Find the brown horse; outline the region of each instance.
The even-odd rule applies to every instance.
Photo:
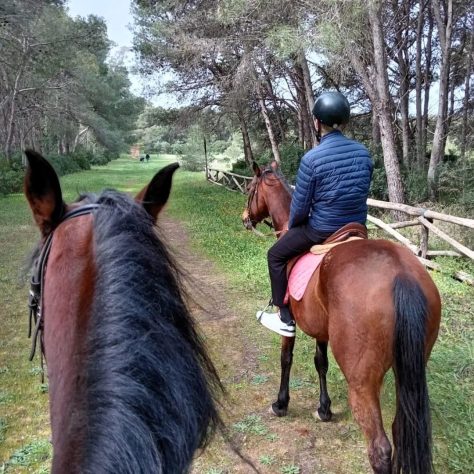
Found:
[[[396,473],[424,474],[432,472],[430,411],[425,372],[425,366],[437,336],[440,322],[441,305],[439,293],[428,273],[412,253],[402,246],[386,240],[359,240],[346,243],[330,250],[313,276],[301,301],[290,298],[290,307],[298,328],[318,341],[314,361],[320,383],[320,399],[316,414],[322,421],[330,421],[332,414],[326,384],[326,374],[328,369],[327,346],[329,341],[334,356],[348,383],[350,404],[353,415],[367,439],[369,459],[374,472],[383,474]],[[262,169],[254,165],[255,176],[249,186],[248,203],[242,217],[245,226],[250,229],[267,217],[271,218],[278,236],[284,232],[288,225],[291,191],[279,172],[272,168]],[[394,371],[397,397],[396,414],[392,427],[394,454],[383,427],[380,403],[380,393],[385,373],[392,367]],[[295,338],[283,337],[281,355],[281,383],[277,401],[271,405],[276,416],[286,416],[289,400],[289,379]]]
[[[39,333],[47,364],[53,449],[52,473],[182,473],[188,471],[195,450],[205,444],[219,420],[214,397],[220,384],[183,299],[177,270],[153,223],[170,194],[172,176],[178,165],[172,164],[159,171],[147,187],[139,193],[138,202],[121,193],[109,190],[97,195],[84,195],[71,205],[64,204],[58,177],[49,163],[36,152],[27,151],[28,167],[25,179],[25,193],[42,236],[33,272],[30,305],[36,321],[35,336]]]

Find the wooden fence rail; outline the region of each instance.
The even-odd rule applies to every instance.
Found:
[[[386,223],[374,216],[368,215],[368,221],[383,230],[412,251],[424,265],[435,270],[440,270],[439,265],[427,259],[430,257],[443,255],[456,257],[465,256],[474,260],[474,251],[465,246],[434,225],[432,221],[437,220],[459,225],[474,230],[474,219],[464,218],[441,213],[427,209],[404,204],[381,201],[369,198],[367,202],[369,207],[399,211],[416,218],[407,221],[390,223]],[[207,169],[207,180],[231,190],[246,193],[247,187],[253,177],[244,176],[229,172],[215,169]],[[429,231],[430,231],[442,240],[451,246],[456,250],[428,250]],[[412,242],[406,237],[396,230],[411,226],[420,226],[419,245]],[[457,272],[454,276],[474,286],[474,278],[462,272]]]

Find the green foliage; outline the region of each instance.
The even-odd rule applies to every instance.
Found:
[[[232,164],[231,172],[245,176],[252,176],[254,172],[250,169],[245,160],[239,160]]]
[[[269,377],[265,375],[256,375],[252,378],[251,383],[254,385],[260,385],[265,383],[268,381]]]
[[[4,97],[0,119],[0,144],[9,157],[12,151],[4,145],[11,142],[13,150],[19,150],[23,143],[33,142],[47,154],[59,149],[64,154],[79,138],[90,149],[103,148],[119,152],[130,142],[137,117],[144,105],[144,100],[131,94],[127,70],[121,59],[108,58],[111,44],[107,37],[107,29],[104,19],[91,15],[86,18],[69,16],[63,2],[46,0],[6,0],[7,4],[0,14],[9,20],[2,23],[2,58],[8,66],[3,72],[3,79],[0,83],[0,97]],[[16,108],[11,108],[9,99],[14,95],[13,84],[24,92],[15,96]],[[11,139],[7,143],[7,124],[12,118],[15,125]],[[78,163],[83,170],[86,161]],[[13,117],[8,116],[12,109]]]
[[[439,200],[443,203],[448,204],[452,204],[456,202],[466,207],[468,211],[474,210],[474,159],[464,163],[460,163],[451,156],[451,159],[447,159],[438,166],[438,182]]]
[[[77,172],[81,170],[79,163],[74,160],[72,156],[67,155],[63,156],[55,154],[57,155],[49,155],[47,158],[52,165],[59,176],[61,176]]]
[[[261,455],[259,459],[260,463],[267,466],[274,464],[276,461],[275,457],[270,455]]]
[[[298,466],[294,465],[285,465],[287,466],[283,466],[280,472],[282,473],[280,474],[298,474],[300,473],[300,469]]]
[[[16,170],[11,168],[6,162],[0,162],[0,195],[4,195],[21,192],[22,187],[23,183],[24,172],[20,170]]]
[[[283,174],[290,183],[294,183],[296,181],[296,177],[299,166],[301,159],[305,152],[305,151],[299,144],[295,142],[285,143],[280,146],[281,162],[281,170]]]
[[[52,453],[52,444],[47,440],[36,440],[16,451],[15,451],[7,462],[7,468],[14,467],[30,467],[35,465],[50,458]]]
[[[268,430],[262,421],[261,417],[257,415],[248,415],[245,419],[233,425],[233,428],[237,431],[241,433],[252,434],[262,436],[267,434]]]
[[[193,125],[190,130],[186,141],[182,145],[180,150],[179,150],[181,157],[180,163],[183,169],[191,171],[203,171],[205,168],[205,158],[203,142],[203,136],[202,131],[198,125]]]
[[[0,443],[4,443],[3,442],[5,439],[5,433],[7,429],[8,426],[6,421],[4,418],[0,418]]]

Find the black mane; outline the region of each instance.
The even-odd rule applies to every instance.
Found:
[[[78,458],[81,473],[182,473],[188,471],[196,449],[206,444],[211,434],[220,422],[214,396],[220,385],[216,372],[196,331],[193,320],[183,300],[176,267],[159,237],[151,218],[142,207],[124,195],[113,191],[104,191],[100,196],[88,196],[88,202],[96,202],[101,205],[94,213],[94,249],[97,272],[93,308],[89,327],[88,358],[84,373],[86,399],[81,418],[85,434]]]

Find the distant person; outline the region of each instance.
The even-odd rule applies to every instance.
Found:
[[[146,159],[147,164],[150,158],[150,155],[147,153],[145,157]]]

